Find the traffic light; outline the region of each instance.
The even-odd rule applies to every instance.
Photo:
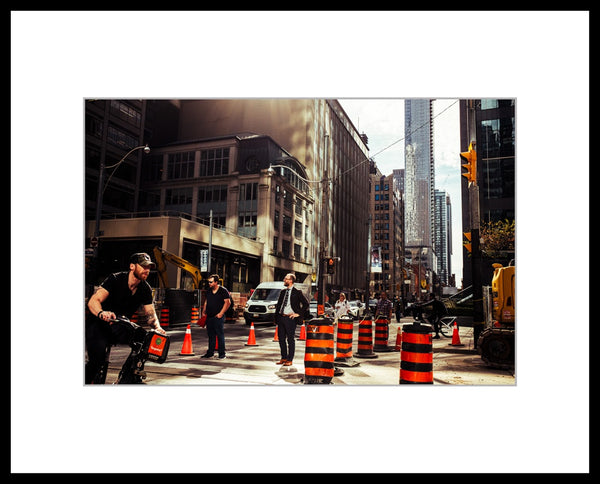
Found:
[[[477,182],[477,155],[472,142],[469,147],[467,152],[460,152],[461,162],[461,167],[466,170],[460,174],[465,177],[466,177],[469,182],[476,184]]]
[[[465,232],[463,233],[464,241],[463,239],[463,244],[469,254],[470,253],[472,252],[471,237],[471,232]]]
[[[326,259],[327,269],[327,273],[330,274],[334,274],[335,272],[335,258],[328,258]]]

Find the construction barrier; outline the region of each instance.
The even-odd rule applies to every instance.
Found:
[[[247,343],[244,345],[249,346],[258,346],[256,342],[255,335],[255,330],[254,325],[252,322],[249,335]]]
[[[161,308],[160,321],[160,326],[163,328],[168,328],[169,326],[169,308],[167,307],[163,307]]]
[[[395,349],[396,351],[400,351],[401,350],[402,330],[400,324],[397,328],[397,334],[396,338]]]
[[[329,318],[313,318],[307,326],[306,331],[306,343],[304,360],[305,374],[305,384],[322,383],[329,384],[334,374],[334,330],[332,322]]]
[[[306,328],[304,322],[301,326],[299,338],[298,339],[303,341],[306,340]]]
[[[191,310],[191,324],[198,324],[199,318],[199,309],[197,306],[193,306]]]
[[[458,326],[456,321],[454,321],[453,330],[453,334],[452,339],[451,346],[465,346],[460,342],[459,331]]]
[[[336,341],[336,357],[334,361],[335,365],[348,367],[357,366],[360,364],[353,359],[352,349],[353,341],[353,330],[354,320],[352,316],[344,315],[338,319]]]
[[[377,358],[379,356],[373,353],[372,323],[370,316],[366,316],[363,320],[359,322],[357,352],[356,356],[362,358]]]
[[[195,353],[193,352],[191,332],[191,328],[190,324],[188,324],[186,330],[183,344],[181,350],[179,354],[182,355],[194,355]]]
[[[428,324],[417,323],[403,325],[402,332],[402,338],[400,358],[400,374],[399,383],[402,384],[414,383],[419,384],[433,384],[433,371],[432,326]]]
[[[377,352],[385,352],[394,351],[394,349],[388,346],[389,334],[389,320],[386,318],[378,318],[375,322],[375,341],[374,345],[373,350]]]

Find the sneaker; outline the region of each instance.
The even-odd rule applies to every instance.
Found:
[[[207,354],[202,355],[201,358],[212,358],[213,356],[213,354],[205,353]]]

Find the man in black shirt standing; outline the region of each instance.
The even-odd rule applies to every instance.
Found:
[[[218,343],[218,356],[220,360],[226,358],[225,349],[224,326],[225,315],[231,303],[231,297],[227,289],[219,285],[219,276],[215,274],[208,277],[209,288],[206,295],[202,311],[202,316],[207,315],[206,325],[208,340],[208,350],[201,358],[208,358],[213,357],[217,341]]]
[[[160,326],[154,307],[151,287],[146,280],[151,270],[155,265],[147,253],[135,253],[130,258],[129,271],[110,274],[91,297],[88,302],[89,313],[86,317],[85,337],[88,359],[85,368],[85,384],[91,383],[105,360],[107,345],[112,344],[129,344],[133,333],[133,327],[110,322],[119,316],[124,316],[130,319],[141,305],[147,318],[147,322],[156,332],[163,334],[167,334]]]

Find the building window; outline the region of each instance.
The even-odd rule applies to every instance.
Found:
[[[113,144],[121,148],[129,150],[135,148],[138,144],[137,140],[135,137],[128,134],[112,126],[108,126],[107,140]]]
[[[282,240],[282,252],[284,257],[289,258],[290,256],[290,242],[285,240]]]
[[[300,260],[301,256],[301,246],[297,244],[294,244],[294,257],[296,260]]]
[[[214,185],[212,186],[203,186],[198,189],[198,197],[196,214],[200,222],[206,225],[210,223],[210,212],[212,212],[213,227],[220,228],[225,228],[227,204],[227,185]]]
[[[141,125],[141,113],[137,110],[125,103],[117,100],[111,100],[110,105],[110,113],[114,116],[125,121],[134,126],[139,128]]]
[[[180,179],[193,178],[194,174],[194,158],[195,154],[192,150],[188,152],[184,152],[170,153],[168,156],[168,179]]]
[[[302,222],[296,220],[295,222],[294,220],[294,237],[301,240],[302,238],[302,228],[303,226]]]
[[[258,183],[248,183],[244,184],[240,184],[239,188],[238,211],[238,235],[254,239],[256,238],[257,209],[258,189]]]
[[[183,217],[185,213],[190,217],[192,210],[192,195],[193,191],[192,187],[183,187],[185,188],[168,189],[166,190],[165,209],[169,211],[176,211]]]
[[[282,231],[283,233],[292,235],[291,234],[292,228],[292,221],[291,217],[284,214],[283,216]]]
[[[228,174],[229,158],[229,148],[218,148],[216,149],[202,150],[200,160],[200,177],[209,176],[219,176]]]

